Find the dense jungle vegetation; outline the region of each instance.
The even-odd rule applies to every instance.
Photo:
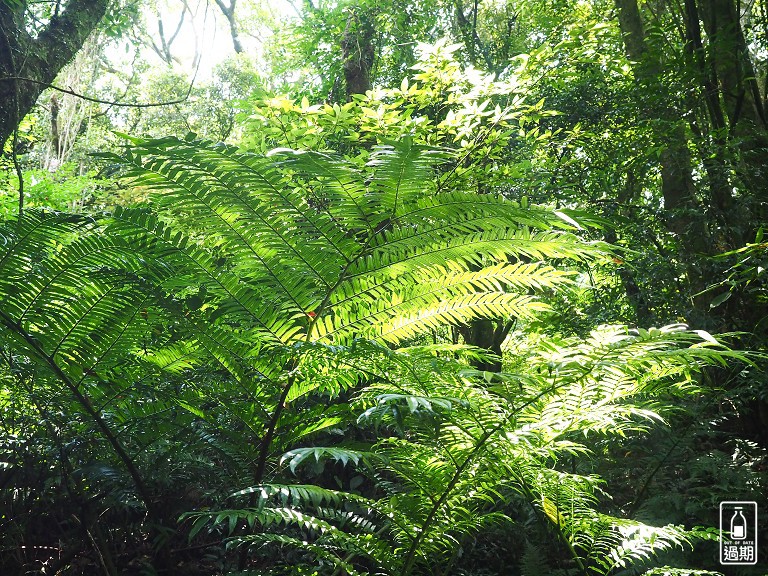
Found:
[[[764,0],[107,0],[0,0],[0,575],[610,576],[639,575],[768,575],[768,253],[768,3]],[[759,509],[757,564],[721,564],[719,503],[755,500]]]

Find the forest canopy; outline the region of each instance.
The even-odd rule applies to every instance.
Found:
[[[0,574],[417,576],[426,574],[475,576],[764,575],[768,556],[768,407],[765,209],[768,149],[768,5],[762,0],[369,1],[165,0],[1,0],[0,5]]]

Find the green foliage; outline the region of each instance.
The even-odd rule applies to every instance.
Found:
[[[583,241],[596,219],[563,207],[577,203],[576,193],[559,195],[556,209],[528,203],[609,157],[609,149],[585,151],[601,134],[573,126],[528,94],[538,82],[536,75],[577,45],[586,48],[578,62],[594,72],[627,82],[626,61],[596,51],[602,40],[617,41],[612,28],[572,28],[556,48],[542,47],[498,81],[457,63],[458,46],[423,47],[414,75],[394,89],[373,91],[341,106],[278,98],[247,104],[245,143],[258,154],[204,141],[132,138],[120,154],[102,154],[129,178],[128,193],[149,203],[93,218],[34,210],[4,222],[0,234],[0,348],[4,354],[0,400],[12,416],[2,418],[4,501],[32,516],[52,506],[51,517],[71,518],[91,535],[113,515],[129,517],[115,533],[151,543],[146,556],[157,565],[188,536],[192,549],[224,543],[220,568],[274,574],[383,574],[462,573],[495,533],[517,544],[504,561],[528,573],[610,574],[664,563],[668,553],[712,538],[710,532],[657,513],[661,500],[610,502],[615,480],[627,470],[614,456],[624,442],[640,443],[690,400],[705,393],[703,370],[745,360],[707,333],[676,325],[649,330],[594,326],[597,312],[584,313],[623,262],[602,244]],[[487,317],[513,319],[523,327],[512,339],[504,373],[490,374],[468,368],[482,352],[458,345],[418,346],[425,338]],[[135,115],[134,125],[210,120],[212,112],[202,104],[226,95],[212,90],[170,115]],[[541,88],[567,113],[571,94],[594,88],[592,80],[563,73]],[[759,241],[726,286],[759,288]],[[601,201],[617,181],[618,167],[610,164],[588,194]],[[233,63],[231,94],[245,96],[253,71]],[[212,113],[219,119],[214,137],[228,137],[235,108],[225,102]],[[13,519],[2,544],[13,548],[32,538]],[[724,460],[716,455],[691,467],[692,480],[707,475]],[[167,75],[156,84],[158,98],[172,97],[180,84]],[[66,526],[59,539],[78,554],[79,528]],[[52,480],[37,484],[32,477],[51,460],[59,462]],[[92,537],[98,556],[109,564],[110,537]],[[552,163],[552,146],[567,160]],[[610,320],[614,303],[598,312]],[[722,486],[739,484],[724,474]]]
[[[175,102],[170,106],[129,108],[48,97],[3,149],[0,199],[0,572],[349,574],[710,574],[677,566],[711,566],[713,532],[705,527],[722,498],[757,499],[766,492],[766,374],[704,331],[596,326],[615,323],[644,326],[683,322],[712,331],[742,331],[737,346],[764,347],[766,322],[762,194],[764,153],[765,2],[724,10],[718,20],[740,17],[716,30],[711,9],[730,3],[686,3],[686,11],[639,2],[641,25],[635,39],[616,20],[632,2],[389,2],[316,0],[295,6],[300,16],[266,40],[267,64],[236,56],[217,67],[210,82],[191,82],[191,71],[151,67],[135,40],[122,69],[104,48],[139,23],[144,4],[111,2],[103,32],[56,84],[106,100]],[[514,329],[505,344],[502,374],[469,369],[490,354],[455,343],[486,318]],[[342,52],[373,53],[373,89],[345,103]],[[111,178],[123,166],[131,181],[111,184],[93,174],[89,151],[116,150],[114,129],[142,136],[189,133],[187,139],[132,140],[99,175]],[[13,2],[34,38],[54,16],[59,4]],[[241,1],[236,10],[242,35],[262,34],[269,5]],[[17,216],[18,192],[12,148],[24,170],[25,214]],[[195,140],[199,137],[243,144],[244,150]],[[620,249],[612,253],[588,238],[601,238]],[[673,207],[683,187],[685,208]]]
[[[602,247],[583,243],[573,235],[571,221],[540,207],[525,207],[497,196],[439,191],[435,168],[450,158],[450,152],[417,146],[408,139],[376,148],[364,170],[318,153],[279,152],[268,159],[220,146],[168,139],[136,140],[121,158],[137,186],[151,189],[157,216],[145,210],[119,210],[105,220],[32,210],[4,225],[1,270],[3,344],[13,365],[21,365],[54,404],[63,404],[105,442],[101,457],[125,471],[159,533],[173,511],[158,505],[152,495],[166,481],[150,472],[163,449],[146,454],[132,445],[157,442],[172,430],[193,427],[241,482],[244,474],[260,484],[286,467],[295,469],[311,456],[357,462],[366,448],[322,449],[301,446],[313,437],[353,425],[345,396],[371,382],[387,379],[393,360],[383,342],[395,345],[428,329],[489,314],[531,317],[546,306],[536,294],[569,284],[568,273],[541,260],[582,261],[601,257]],[[120,430],[133,430],[127,444]]]
[[[225,141],[237,136],[235,121],[239,100],[255,95],[260,97],[264,91],[263,82],[252,61],[244,55],[235,55],[217,65],[212,72],[212,78],[206,82],[196,81],[193,75],[184,72],[167,70],[143,70],[141,84],[135,86],[129,85],[131,99],[142,102],[173,102],[172,105],[148,108],[133,108],[121,109],[110,116],[110,125],[113,130],[127,131],[144,136],[158,136],[166,134],[182,134],[193,133],[205,138]]]
[[[104,204],[110,200],[110,192],[114,194],[111,182],[98,178],[95,174],[73,175],[73,165],[60,167],[58,171],[53,173],[47,170],[27,170],[23,171],[24,185],[24,207],[29,208],[46,208],[71,212],[83,212],[85,209]],[[0,215],[7,219],[18,211],[18,179],[10,176],[6,189],[0,191]]]
[[[364,171],[315,153],[277,153],[274,160],[238,152],[222,146],[203,147],[174,140],[140,141],[124,159],[132,165],[137,184],[164,191],[154,199],[162,213],[182,220],[190,237],[203,233],[209,250],[193,257],[209,279],[197,286],[210,296],[223,298],[220,305],[201,308],[200,312],[216,318],[241,317],[237,325],[258,335],[268,347],[302,341],[346,344],[358,336],[396,342],[446,321],[459,322],[490,312],[526,317],[543,306],[528,290],[566,282],[563,272],[539,262],[542,258],[587,259],[600,255],[598,248],[579,242],[568,230],[569,223],[546,210],[517,204],[499,197],[462,192],[439,192],[432,166],[447,159],[446,152],[425,149],[406,140],[377,148]],[[187,241],[164,230],[162,225],[143,220],[134,226],[150,228],[170,247],[183,248]],[[527,263],[506,263],[510,256]]]
[[[558,539],[550,545],[564,552],[581,574],[606,574],[650,561],[662,551],[714,538],[711,531],[673,526],[656,527],[599,512],[602,483],[599,478],[565,471],[569,458],[590,454],[587,442],[594,436],[624,437],[646,429],[661,416],[667,395],[690,394],[697,388],[691,378],[699,368],[741,356],[727,350],[710,336],[675,326],[636,333],[623,328],[607,328],[594,332],[588,340],[551,341],[525,357],[526,372],[491,376],[462,368],[462,364],[434,356],[437,349],[410,348],[388,353],[408,374],[391,367],[387,381],[373,383],[359,394],[353,406],[362,411],[357,422],[375,428],[383,438],[372,449],[380,456],[360,471],[375,477],[381,495],[373,499],[308,487],[255,487],[238,494],[258,493],[256,507],[197,514],[196,529],[206,520],[227,525],[232,542],[242,546],[295,547],[302,541],[302,563],[313,563],[319,574],[334,574],[340,564],[328,563],[329,553],[351,573],[411,574],[436,569],[448,574],[478,534],[496,524],[507,526],[526,517],[522,510],[530,510],[536,523],[552,530]],[[239,519],[262,528],[257,536],[237,536]],[[291,573],[290,563],[275,561],[279,573]],[[553,568],[540,560],[538,565],[543,574]],[[264,507],[276,498],[280,508]],[[525,564],[533,574],[536,570],[530,559]],[[315,455],[326,449],[311,449]],[[353,451],[347,460],[357,460]]]
[[[287,22],[277,29],[268,43],[266,57],[272,76],[272,88],[275,93],[288,93],[341,104],[344,96],[341,48],[345,35],[356,18],[363,17],[373,30],[372,43],[376,54],[371,79],[379,86],[398,85],[416,59],[414,47],[419,42],[435,41],[440,37],[437,32],[442,10],[439,3],[411,2],[396,0],[384,4],[367,0],[343,0],[339,2],[320,2],[304,5],[300,17]]]
[[[548,136],[537,128],[538,121],[550,114],[543,107],[543,101],[532,104],[525,100],[518,73],[512,74],[510,80],[498,81],[476,69],[462,67],[455,57],[458,46],[441,41],[433,45],[419,45],[419,60],[413,65],[411,74],[396,88],[376,89],[345,104],[311,104],[307,97],[298,101],[285,96],[257,101],[244,117],[246,129],[243,142],[249,148],[264,152],[276,146],[289,146],[323,151],[332,150],[365,161],[374,145],[410,136],[418,144],[456,148],[463,163],[454,169],[453,178],[467,173],[475,178],[473,185],[486,190],[515,171],[516,165],[508,165],[511,159],[510,148]]]
[[[25,380],[41,391],[26,409],[32,417],[44,403],[78,415],[83,428],[103,439],[98,466],[81,468],[92,486],[109,486],[114,510],[143,505],[158,554],[168,545],[168,521],[185,510],[182,498],[160,506],[152,495],[196,469],[208,476],[215,461],[224,486],[252,486],[229,496],[242,504],[223,507],[227,494],[209,488],[207,509],[184,514],[191,538],[223,537],[247,556],[257,549],[271,557],[271,573],[312,566],[316,574],[355,573],[415,574],[436,566],[449,573],[480,533],[530,521],[555,537],[547,543],[560,563],[572,563],[582,574],[607,574],[708,535],[670,525],[659,528],[600,511],[604,487],[598,476],[568,470],[564,463],[589,454],[592,439],[634,436],[663,420],[670,398],[697,394],[700,368],[742,359],[707,333],[678,326],[649,330],[599,329],[585,338],[549,338],[519,348],[510,371],[496,375],[469,369],[470,347],[437,345],[401,347],[423,332],[489,315],[534,319],[548,307],[542,296],[570,289],[573,277],[567,265],[604,260],[605,247],[580,241],[569,213],[516,203],[497,195],[458,191],[442,167],[455,159],[455,151],[416,144],[410,137],[374,147],[364,166],[317,152],[278,150],[266,158],[222,145],[168,138],[159,140],[134,139],[121,156],[106,156],[123,164],[133,186],[149,192],[152,209],[117,209],[111,217],[100,219],[31,210],[4,225],[0,273],[2,346],[8,357],[5,391],[13,399]],[[178,473],[161,462],[184,462],[173,454],[193,450]],[[75,484],[74,493],[87,494],[91,488]],[[180,443],[178,433],[195,439]]]

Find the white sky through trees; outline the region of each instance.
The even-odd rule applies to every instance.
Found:
[[[192,77],[197,70],[197,81],[208,81],[212,76],[215,66],[235,53],[227,20],[213,0],[161,0],[152,4],[145,4],[142,9],[142,18],[147,33],[139,39],[127,35],[107,52],[111,62],[131,64],[138,43],[141,54],[151,66],[168,67]],[[236,10],[239,38],[245,53],[260,69],[263,61],[265,43],[269,41],[276,26],[284,25],[297,16],[296,8],[287,0],[238,0]],[[170,64],[159,54],[165,47],[172,58]],[[159,33],[162,25],[163,34]]]

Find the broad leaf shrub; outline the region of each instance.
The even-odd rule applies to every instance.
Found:
[[[513,512],[527,506],[533,519],[552,527],[573,564],[585,573],[608,571],[695,537],[677,526],[656,529],[598,513],[599,478],[570,474],[559,465],[564,455],[585,456],[590,435],[635,431],[661,416],[664,394],[693,389],[692,373],[707,363],[721,363],[734,355],[707,335],[678,327],[647,332],[601,331],[586,341],[551,344],[532,355],[520,372],[493,376],[467,369],[466,359],[477,352],[461,346],[412,346],[424,331],[488,316],[533,319],[548,307],[542,296],[569,288],[575,266],[604,258],[605,247],[579,239],[572,214],[439,186],[439,166],[453,159],[451,151],[418,145],[408,138],[376,146],[364,167],[317,152],[277,151],[266,157],[211,143],[168,139],[134,140],[119,157],[132,184],[151,196],[149,208],[119,209],[107,219],[29,210],[0,229],[0,313],[4,406],[19,406],[38,423],[28,432],[13,417],[2,420],[6,432],[30,439],[46,431],[47,447],[6,442],[3,498],[14,507],[33,484],[20,473],[30,458],[44,459],[58,451],[54,482],[42,483],[39,500],[26,500],[25,514],[34,516],[49,493],[62,507],[44,512],[52,518],[70,518],[55,537],[44,531],[4,530],[4,547],[39,550],[33,559],[20,554],[2,568],[34,567],[64,548],[73,556],[94,553],[109,572],[132,561],[114,542],[130,539],[145,548],[144,563],[159,570],[178,565],[182,549],[175,519],[186,510],[184,525],[204,549],[224,539],[240,551],[219,561],[217,570],[236,568],[257,573],[420,573],[433,565],[450,572],[470,539],[485,529],[519,520]],[[14,526],[24,522],[23,514],[3,521]],[[86,434],[91,444],[71,442]]]
[[[378,87],[363,94],[354,95],[350,103],[312,104],[308,98],[296,99],[283,95],[244,101],[240,120],[243,126],[242,147],[263,153],[280,146],[321,151],[333,151],[360,165],[366,162],[375,146],[408,137],[418,144],[456,149],[456,162],[444,167],[442,186],[481,192],[498,192],[517,198],[530,195],[533,183],[541,177],[533,170],[532,157],[538,148],[550,145],[554,133],[546,128],[546,120],[557,113],[545,107],[543,99],[529,100],[531,73],[525,59],[516,60],[501,78],[461,64],[455,55],[460,46],[438,41],[435,45],[419,44],[419,57],[399,86]]]

